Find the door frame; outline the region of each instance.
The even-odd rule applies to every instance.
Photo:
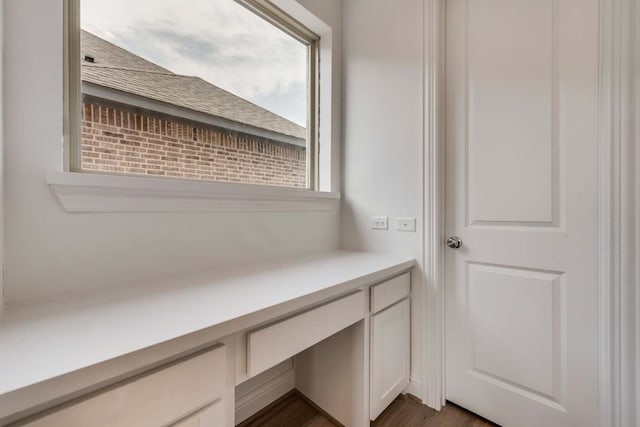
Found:
[[[599,220],[599,272],[598,283],[599,317],[598,321],[600,425],[614,427],[636,426],[640,418],[635,409],[640,406],[640,326],[640,267],[633,261],[640,257],[640,175],[640,146],[637,142],[640,132],[634,129],[634,121],[640,122],[640,109],[634,106],[640,102],[640,86],[634,83],[634,73],[640,66],[640,48],[634,50],[634,43],[640,47],[640,25],[640,6],[635,6],[635,0],[600,0],[599,109],[599,194],[598,198]],[[425,193],[423,198],[424,232],[423,241],[424,289],[422,305],[424,315],[423,402],[439,411],[445,404],[445,271],[444,267],[445,133],[444,65],[445,45],[445,0],[423,0],[423,106],[425,116],[423,122],[423,182]]]
[[[444,159],[445,99],[444,93],[445,9],[445,0],[423,0],[423,107],[425,115],[423,122],[423,166],[423,186],[425,193],[423,197],[423,222],[424,226],[423,253],[424,290],[423,295],[424,330],[423,343],[423,402],[429,407],[439,410],[445,405],[445,340],[444,329],[445,325],[444,272],[444,241],[445,175]]]

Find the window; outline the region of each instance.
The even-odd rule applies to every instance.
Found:
[[[80,25],[71,26],[69,56],[69,169],[73,171],[151,176],[317,189],[317,137],[318,115],[317,36],[266,0],[192,0],[71,0],[70,19]]]

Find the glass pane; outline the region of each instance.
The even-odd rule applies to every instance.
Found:
[[[307,161],[308,47],[232,0],[81,0],[82,127],[81,138],[81,170],[89,171],[307,188]]]

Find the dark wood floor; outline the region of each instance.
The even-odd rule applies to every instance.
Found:
[[[400,396],[377,418],[375,422],[371,423],[372,427],[389,427],[393,426],[414,427],[497,427],[497,425],[486,420],[450,402],[440,411],[436,411],[425,406],[412,397],[404,396]]]
[[[294,391],[273,403],[266,408],[239,425],[238,427],[336,427],[336,424],[324,417],[320,412],[304,399],[298,393]]]
[[[426,407],[412,397],[400,396],[370,425],[374,427],[496,427],[496,425],[466,410],[451,403],[447,404],[443,410],[438,412]],[[300,395],[296,392],[292,392],[272,404],[245,422],[241,423],[238,427],[335,427],[338,425],[324,416]]]

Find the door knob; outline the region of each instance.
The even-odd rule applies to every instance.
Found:
[[[447,246],[450,248],[456,249],[461,247],[462,245],[462,241],[460,237],[456,236],[452,236],[447,239]]]

